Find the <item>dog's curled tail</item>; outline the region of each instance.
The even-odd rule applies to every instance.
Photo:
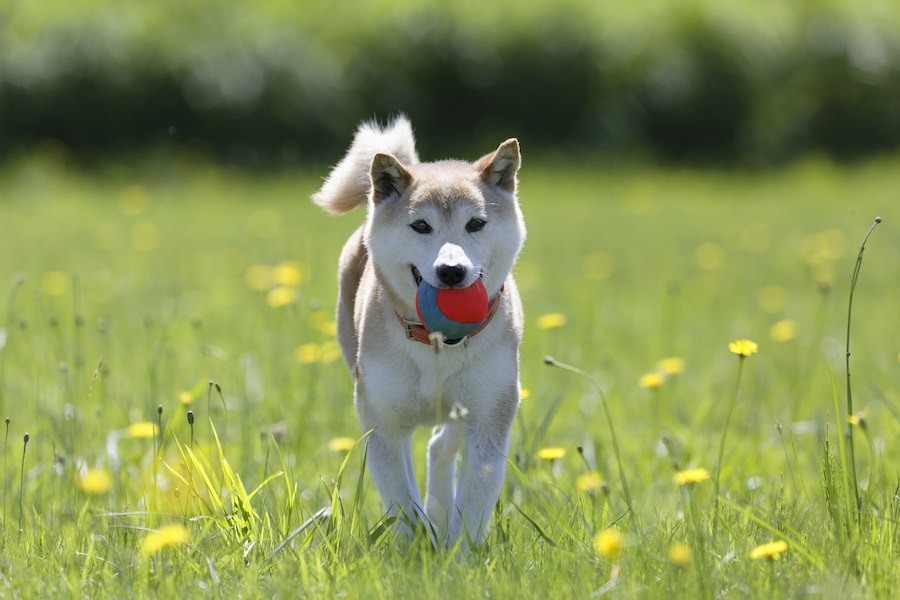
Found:
[[[403,165],[412,165],[419,162],[415,147],[415,142],[411,124],[405,116],[401,115],[394,118],[386,127],[382,127],[375,121],[365,122],[358,127],[352,143],[344,158],[334,167],[318,192],[312,196],[313,202],[329,213],[340,214],[347,212],[366,202],[371,185],[370,172],[373,157],[378,153],[393,154]]]

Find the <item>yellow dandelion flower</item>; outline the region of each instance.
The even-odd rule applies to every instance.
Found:
[[[272,279],[277,285],[289,287],[296,287],[303,281],[304,275],[302,267],[297,261],[285,261],[275,266],[272,272]]]
[[[102,468],[98,469],[90,469],[76,478],[75,482],[77,487],[85,493],[91,495],[102,495],[107,493],[112,487],[112,477],[108,470]]]
[[[159,530],[150,532],[145,538],[142,543],[141,550],[145,556],[155,553],[167,547],[183,544],[190,540],[190,532],[183,526],[179,524],[171,524],[159,528]]]
[[[254,291],[265,291],[271,287],[273,281],[272,268],[266,265],[253,265],[246,270],[245,275],[245,282],[248,288]]]
[[[785,553],[788,549],[788,545],[784,540],[779,540],[760,545],[754,548],[749,554],[750,559],[754,560],[758,560],[763,558],[778,559],[782,553]]]
[[[41,283],[41,288],[44,294],[51,297],[57,297],[63,295],[69,288],[70,281],[69,277],[66,273],[59,271],[50,271],[43,275]]]
[[[578,476],[576,483],[577,488],[580,492],[595,493],[603,487],[603,480],[600,474],[592,470],[591,472]]]
[[[666,375],[676,375],[682,373],[685,367],[685,362],[683,358],[675,356],[671,357],[667,357],[657,362],[657,370]]]
[[[136,216],[144,212],[147,208],[149,203],[146,191],[142,186],[136,184],[125,187],[121,192],[119,199],[119,209],[125,214],[129,216]]]
[[[664,382],[663,376],[655,372],[647,373],[641,376],[638,381],[638,385],[642,388],[649,389],[655,389],[661,387]]]
[[[350,451],[356,442],[353,438],[347,437],[337,437],[330,440],[327,445],[328,449],[333,452],[341,453],[345,453]]]
[[[322,350],[319,344],[313,343],[307,343],[297,347],[295,351],[295,357],[300,364],[314,364],[322,361]]]
[[[148,421],[142,421],[144,422],[139,422],[129,425],[126,431],[128,436],[132,438],[143,439],[154,438],[157,434],[158,429],[155,423]]]
[[[318,324],[316,328],[319,332],[327,336],[333,337],[336,336],[337,330],[337,326],[336,321],[332,320],[327,320]]]
[[[555,460],[563,458],[566,454],[566,449],[559,447],[548,447],[540,449],[538,453],[538,457],[545,460]]]
[[[189,391],[180,391],[178,398],[179,402],[183,405],[188,405],[192,403],[193,399],[193,394]]]
[[[781,287],[774,285],[770,285],[761,289],[757,295],[757,303],[764,312],[771,313],[776,313],[784,307],[786,298],[785,290]]]
[[[531,395],[531,391],[527,388],[522,388],[520,391],[520,400],[527,400]]]
[[[537,320],[537,325],[539,329],[548,330],[556,329],[562,327],[567,323],[567,319],[565,315],[557,312],[558,313],[548,313],[540,316]]]
[[[600,532],[596,535],[593,541],[593,546],[596,553],[607,560],[612,560],[618,557],[621,553],[624,547],[624,538],[617,528],[611,527]]]
[[[712,271],[717,270],[725,262],[725,253],[721,245],[712,242],[700,244],[695,250],[694,255],[695,262],[701,270]]]
[[[693,468],[677,472],[674,477],[674,482],[679,485],[695,484],[710,479],[710,472],[704,468]]]
[[[280,286],[272,289],[267,296],[267,303],[274,308],[279,308],[295,302],[297,295],[295,290],[290,287]]]
[[[728,347],[731,353],[737,354],[743,358],[751,355],[757,352],[758,348],[758,344],[748,339],[738,339],[729,343]]]
[[[330,340],[320,345],[321,361],[326,364],[330,364],[340,358],[342,354],[340,347],[337,342],[333,340]]]
[[[865,410],[861,411],[861,412],[848,416],[847,419],[848,424],[858,427],[865,429],[866,425],[866,414]]]
[[[796,337],[797,325],[795,321],[788,319],[775,322],[770,329],[770,337],[777,342],[785,342],[793,340]]]
[[[682,542],[675,542],[668,548],[668,557],[670,562],[676,566],[681,567],[686,567],[690,562],[692,558],[692,552],[689,546]]]
[[[158,246],[159,238],[157,230],[153,224],[147,223],[140,223],[133,228],[132,235],[132,245],[134,249],[143,252],[151,252]]]

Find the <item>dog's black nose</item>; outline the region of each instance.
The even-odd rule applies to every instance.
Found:
[[[456,285],[463,281],[466,275],[466,271],[465,267],[458,265],[442,265],[436,268],[436,273],[439,280],[444,284],[450,286]]]

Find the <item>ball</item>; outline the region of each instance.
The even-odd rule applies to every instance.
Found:
[[[460,339],[470,334],[478,328],[488,314],[489,304],[487,292],[480,277],[471,285],[465,288],[436,288],[422,279],[418,287],[416,301],[416,308],[420,319],[429,333],[441,332],[446,340]]]

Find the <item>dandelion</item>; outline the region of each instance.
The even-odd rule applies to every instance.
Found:
[[[126,432],[129,437],[139,439],[146,439],[155,438],[157,431],[157,426],[154,422],[147,421],[134,423],[128,426]]]
[[[178,398],[179,402],[183,405],[188,405],[192,403],[193,399],[193,394],[189,391],[180,391]]]
[[[271,266],[263,265],[255,265],[248,268],[245,274],[245,282],[248,288],[254,291],[265,291],[271,287],[273,278]]]
[[[770,337],[777,342],[785,342],[793,340],[796,336],[797,325],[795,321],[788,319],[775,322],[770,329]]]
[[[542,459],[551,461],[561,459],[566,456],[566,449],[559,447],[547,447],[539,450],[537,456]]]
[[[599,532],[595,537],[593,541],[593,546],[596,553],[607,560],[612,560],[618,557],[621,553],[624,547],[624,538],[617,528],[612,527]]]
[[[579,491],[591,494],[595,493],[603,487],[604,482],[600,474],[594,471],[578,476],[576,482],[576,486]]]
[[[307,343],[297,347],[295,351],[295,357],[300,364],[314,364],[322,361],[322,351],[320,346],[315,343]]]
[[[319,332],[327,336],[332,337],[336,336],[337,330],[337,323],[333,320],[327,320],[320,323],[316,328]]]
[[[758,348],[758,344],[748,339],[738,339],[729,343],[728,347],[731,353],[738,354],[741,358],[747,357],[757,352]]]
[[[69,276],[65,273],[60,271],[48,271],[43,277],[41,283],[41,288],[44,294],[51,297],[57,297],[62,295],[68,290],[70,282]]]
[[[272,271],[272,279],[276,285],[290,287],[296,287],[303,281],[303,273],[301,265],[295,261],[285,261],[275,266]]]
[[[328,449],[333,452],[340,453],[347,453],[352,449],[356,441],[352,438],[348,437],[337,437],[330,440],[327,445]]]
[[[694,256],[695,262],[701,270],[712,271],[717,270],[723,263],[725,259],[725,253],[720,244],[710,242],[701,244],[695,249]]]
[[[550,330],[563,327],[567,322],[567,318],[564,314],[556,312],[558,313],[549,313],[541,315],[537,320],[537,325],[539,329]]]
[[[758,344],[748,339],[738,339],[729,343],[728,349],[739,356],[738,370],[733,393],[729,405],[719,446],[715,477],[713,524],[713,538],[715,540],[718,526],[718,516],[720,483],[727,436],[739,393],[745,358],[758,350]]]
[[[749,554],[750,559],[755,560],[766,558],[773,559],[777,559],[788,550],[788,545],[784,540],[779,540],[760,545],[754,548]]]
[[[279,308],[295,302],[297,295],[295,290],[292,287],[278,286],[269,291],[266,300],[269,305],[274,308]]]
[[[776,313],[784,307],[786,295],[783,288],[775,285],[770,285],[761,289],[757,295],[757,302],[761,309],[768,313]]]
[[[638,383],[639,387],[647,389],[655,389],[661,387],[664,382],[663,376],[654,372],[644,374],[640,377]]]
[[[167,547],[183,544],[190,540],[190,532],[183,526],[179,524],[172,524],[161,527],[156,531],[150,532],[142,542],[141,551],[146,556],[153,554]]]
[[[108,470],[102,468],[98,469],[90,469],[77,477],[75,482],[77,487],[85,493],[91,495],[102,495],[107,493],[112,487],[112,478]]]
[[[520,400],[526,400],[531,397],[531,392],[530,390],[526,388],[522,388],[520,391]]]
[[[146,189],[137,183],[126,187],[121,191],[119,199],[119,208],[121,212],[129,216],[136,216],[144,212],[149,205]]]
[[[689,546],[682,542],[675,542],[668,548],[668,557],[670,562],[676,566],[682,568],[687,566],[690,562],[692,558],[692,552]]]
[[[140,223],[133,228],[132,235],[132,244],[135,250],[142,252],[151,252],[157,247],[159,239],[156,227],[152,224],[148,223]]]
[[[676,375],[682,373],[685,367],[685,362],[683,358],[675,356],[671,357],[667,357],[658,361],[656,366],[658,371],[666,375]]]
[[[321,361],[326,364],[329,364],[340,358],[342,354],[340,347],[335,340],[330,340],[320,345]]]
[[[674,482],[679,485],[684,485],[695,484],[710,479],[711,476],[708,470],[704,468],[693,468],[677,472],[674,477]]]

